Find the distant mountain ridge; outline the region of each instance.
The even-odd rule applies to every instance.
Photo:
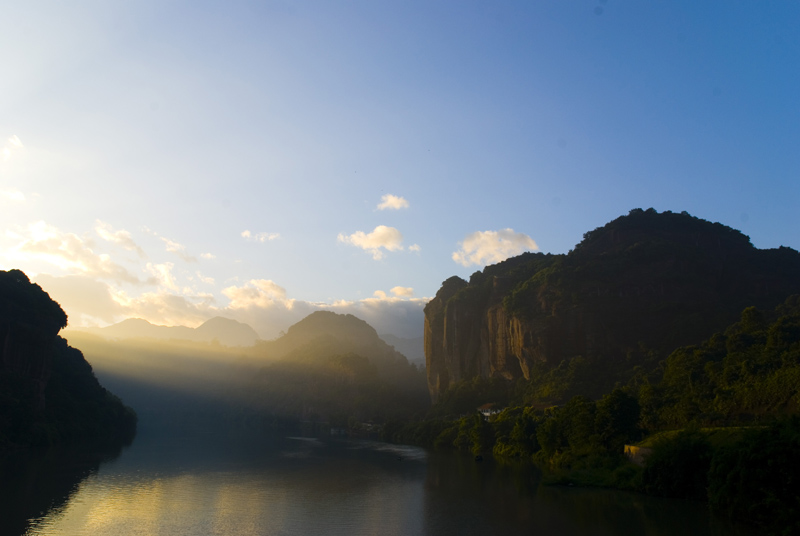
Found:
[[[282,337],[267,341],[262,340],[247,348],[207,344],[185,344],[183,339],[158,340],[154,337],[116,338],[75,331],[70,337],[71,342],[80,346],[101,377],[136,407],[146,426],[188,427],[197,426],[229,426],[238,423],[248,427],[254,422],[274,424],[273,420],[335,420],[339,426],[346,426],[350,416],[362,421],[397,417],[424,411],[429,404],[423,368],[410,364],[404,356],[382,340],[368,323],[352,315],[341,315],[326,311],[317,311],[290,327]],[[147,332],[170,337],[186,334],[188,328],[172,330],[135,320],[123,323],[122,327],[144,328]]]
[[[196,328],[191,328],[184,326],[167,326],[155,325],[143,319],[137,318],[127,319],[116,324],[101,328],[76,328],[71,331],[83,331],[106,338],[121,339],[135,339],[133,338],[160,340],[183,340],[195,342],[211,342],[216,341],[225,346],[237,346],[248,347],[253,345],[261,339],[255,330],[248,325],[234,320],[221,317],[214,317]]]
[[[424,337],[408,338],[399,337],[392,334],[381,334],[380,338],[399,352],[406,356],[410,362],[421,364],[424,366],[425,362],[424,343]]]

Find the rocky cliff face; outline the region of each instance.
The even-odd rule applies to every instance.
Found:
[[[6,272],[0,272],[0,376],[17,378],[21,382],[29,383],[37,409],[43,409],[45,403],[44,392],[51,373],[53,346],[60,329],[66,326],[67,318],[65,313],[38,285],[32,284],[24,273],[18,270],[13,270]]]
[[[433,400],[455,382],[476,377],[525,378],[579,356],[599,368],[612,369],[624,362],[630,369],[647,354],[660,353],[663,359],[675,347],[696,343],[735,320],[743,308],[752,305],[771,309],[790,294],[800,292],[800,254],[788,248],[757,250],[743,233],[684,214],[636,210],[590,233],[567,255],[524,254],[472,274],[469,283],[457,277],[449,278],[425,309],[425,348],[429,391]]]
[[[31,282],[20,270],[0,271],[0,452],[32,446],[47,446],[57,443],[81,440],[130,440],[135,432],[136,414],[100,385],[80,351],[70,347],[57,333],[67,324],[67,316],[58,304],[39,286]]]

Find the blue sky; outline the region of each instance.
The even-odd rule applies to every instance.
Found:
[[[0,269],[22,268],[66,308],[72,325],[104,325],[135,315],[156,323],[195,325],[216,314],[247,321],[267,338],[318,307],[357,314],[383,331],[405,336],[421,334],[421,308],[449,275],[467,276],[487,264],[528,249],[565,254],[585,233],[637,207],[681,211],[742,230],[757,247],[800,246],[800,2],[552,1],[532,2],[169,2],[26,2],[4,6],[0,26]]]

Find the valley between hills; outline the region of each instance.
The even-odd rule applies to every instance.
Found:
[[[288,430],[304,426],[318,433],[336,431],[435,448],[469,450],[474,456],[535,461],[552,482],[613,487],[705,501],[717,512],[767,528],[798,527],[798,471],[791,462],[800,442],[800,253],[787,247],[759,251],[742,232],[686,214],[636,209],[590,232],[567,254],[524,253],[474,273],[468,280],[449,277],[426,307],[422,339],[404,339],[383,335],[357,317],[319,310],[297,323],[275,340],[262,341],[249,325],[216,317],[196,328],[157,326],[133,318],[105,328],[65,328],[68,318],[58,304],[18,269],[0,273],[0,333],[4,340],[0,368],[0,450],[9,451],[86,441],[131,442],[137,427],[163,430]],[[623,454],[625,446],[637,444],[649,453],[642,466],[630,462]]]

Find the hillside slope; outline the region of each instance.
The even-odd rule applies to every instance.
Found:
[[[566,255],[524,254],[472,274],[469,283],[457,277],[448,279],[425,309],[425,347],[429,390],[434,400],[454,383],[472,378],[534,379],[560,367],[571,380],[574,390],[593,397],[605,393],[637,366],[652,367],[677,347],[698,342],[736,320],[741,310],[750,305],[769,310],[800,289],[800,253],[789,248],[758,250],[742,232],[685,214],[638,209],[584,235],[584,240]],[[541,393],[541,398],[556,403],[576,392]]]
[[[136,415],[115,396],[102,387],[94,375],[91,367],[80,351],[68,345],[57,333],[67,324],[67,317],[59,305],[39,286],[31,282],[20,270],[0,271],[0,451],[29,446],[48,446],[58,443],[105,440],[115,441],[132,439],[136,425]]]

